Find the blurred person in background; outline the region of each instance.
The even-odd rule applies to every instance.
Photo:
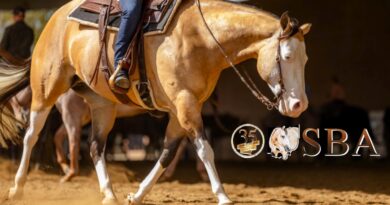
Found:
[[[0,49],[3,53],[5,52],[9,54],[14,58],[21,60],[28,59],[31,55],[31,48],[33,44],[34,40],[34,33],[32,29],[24,21],[25,17],[26,9],[22,7],[17,7],[13,9],[13,19],[14,23],[6,28],[2,39],[0,45]]]
[[[0,60],[5,60],[12,64],[18,65],[22,65],[31,55],[31,48],[33,44],[34,40],[34,33],[32,29],[24,21],[25,17],[26,9],[22,7],[17,7],[13,9],[13,19],[14,23],[6,28],[2,39],[0,43]],[[15,159],[20,157],[19,155],[21,152],[21,148],[11,143],[9,146],[9,151],[4,151],[9,158]],[[0,154],[4,152],[0,149]]]
[[[348,143],[352,146],[351,149],[353,149],[361,135],[362,131],[366,128],[374,141],[375,139],[371,127],[368,112],[364,109],[358,106],[352,105],[346,101],[345,86],[341,83],[337,77],[333,77],[330,93],[330,100],[321,107],[320,116],[320,127],[321,132],[320,143],[322,148],[322,157],[327,151],[327,134],[324,128],[337,128],[345,130],[348,134]],[[336,135],[336,139],[338,139]]]

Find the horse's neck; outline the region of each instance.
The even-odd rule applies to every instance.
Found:
[[[210,27],[213,33],[226,51],[228,55],[233,61],[236,64],[252,58],[257,58],[257,54],[259,50],[264,43],[263,41],[274,35],[280,28],[278,19],[269,13],[245,6],[218,1],[209,1],[202,4],[202,6],[207,23]]]

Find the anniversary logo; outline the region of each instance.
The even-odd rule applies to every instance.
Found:
[[[300,146],[303,146],[303,157],[318,157],[323,149],[318,141],[320,138],[320,128],[307,128],[301,132],[299,125],[298,127],[275,127],[269,137],[268,144],[271,151],[269,154],[274,158],[286,160],[291,156],[292,152],[298,149],[301,139],[303,142]],[[253,158],[259,155],[263,150],[265,143],[265,138],[261,129],[255,125],[251,124],[244,124],[236,128],[231,137],[231,143],[233,151],[239,156],[243,158]],[[344,129],[330,128],[325,128],[327,141],[327,151],[325,155],[327,157],[341,157],[347,155],[352,149],[351,145],[348,142],[348,134]],[[361,157],[364,150],[368,151],[370,157],[380,157],[380,156],[367,129],[364,128],[358,141],[351,155],[355,157]],[[312,154],[306,151],[308,146],[315,150]]]
[[[259,128],[254,125],[250,124],[244,124],[235,129],[235,130],[232,135],[231,142],[232,147],[234,152],[239,156],[243,158],[252,158],[260,154],[264,148],[265,140],[263,132]]]

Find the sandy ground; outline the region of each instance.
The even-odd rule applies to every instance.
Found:
[[[238,204],[390,204],[390,164],[381,162],[373,163],[348,162],[348,166],[342,163],[326,165],[310,164],[293,164],[267,162],[263,163],[219,163],[218,167],[225,188],[230,197]],[[12,184],[15,167],[11,163],[0,158],[0,197],[0,204],[9,205],[78,205],[100,204],[102,198],[99,192],[98,184],[94,172],[90,169],[82,171],[82,176],[75,178],[72,183],[59,184],[60,175],[55,173],[49,173],[38,170],[30,171],[23,200],[11,201],[6,199],[7,191]],[[208,183],[200,182],[200,178],[196,172],[194,162],[181,163],[173,180],[169,182],[162,182],[157,184],[145,200],[145,204],[215,204],[216,201],[212,194]],[[109,170],[113,183],[114,189],[121,203],[128,192],[135,192],[139,183],[153,164],[149,163],[130,163],[126,165],[109,164]]]

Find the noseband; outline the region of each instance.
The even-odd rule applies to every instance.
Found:
[[[200,0],[195,0],[202,19],[205,25],[205,26],[217,45],[220,51],[226,60],[233,69],[240,79],[257,99],[261,102],[266,106],[268,110],[278,109],[278,103],[282,98],[283,94],[286,92],[285,87],[283,81],[282,71],[281,56],[281,41],[290,37],[297,33],[299,31],[299,27],[293,26],[291,31],[287,34],[283,34],[283,32],[279,35],[278,40],[278,45],[276,61],[278,66],[279,74],[279,78],[280,92],[277,93],[274,98],[274,102],[273,102],[261,92],[246,71],[242,72],[235,66],[231,59],[227,54],[225,50],[221,44],[217,39],[210,28],[206,21],[200,4]]]

